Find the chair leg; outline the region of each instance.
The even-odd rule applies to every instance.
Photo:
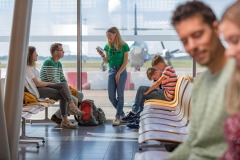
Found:
[[[30,137],[26,136],[26,119],[24,118],[22,118],[22,132],[20,137],[19,138],[20,141],[18,142],[21,144],[36,144],[38,149],[39,147],[39,142],[35,141],[37,140],[40,141],[38,140],[42,140],[43,143],[45,143],[45,138],[43,137]]]
[[[144,149],[142,148],[155,147],[153,148],[163,147],[162,143],[158,141],[151,141],[150,143],[148,142],[139,143],[139,151],[142,151]]]
[[[45,143],[45,138],[43,137],[30,137],[21,135],[20,138],[20,140],[42,140],[43,143]]]
[[[35,142],[27,141],[19,140],[19,144],[35,144],[37,149],[38,147],[39,149],[39,142]]]
[[[45,115],[44,119],[37,119],[31,120],[27,120],[27,123],[33,124],[34,123],[54,123],[52,120],[48,118],[48,107],[45,107]]]

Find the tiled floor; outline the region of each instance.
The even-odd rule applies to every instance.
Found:
[[[137,139],[138,137],[138,129],[129,129],[124,125],[113,127],[111,124],[110,119],[113,119],[116,111],[107,98],[107,90],[99,90],[89,91],[85,90],[83,91],[85,99],[93,99],[97,107],[101,107],[104,111],[108,120],[108,122],[103,125],[96,126],[92,127],[80,127],[75,130],[66,129],[62,129],[54,124],[53,123],[45,124],[41,124],[35,123],[31,125],[27,123],[26,131],[27,135],[32,136],[42,136],[47,138],[45,144],[41,144],[39,150],[33,145],[19,145],[19,160],[43,160],[47,159],[64,160],[133,160],[136,152],[138,152],[138,147],[139,147]],[[131,108],[136,92],[127,90],[125,93],[125,102],[124,109],[125,113],[129,112]],[[39,114],[32,115],[31,119],[39,119],[44,118],[44,112],[37,113]],[[59,107],[50,107],[48,111],[49,118]],[[162,146],[156,150],[164,150]],[[73,116],[71,116],[70,119],[74,120]]]
[[[83,90],[84,98],[85,99],[89,99],[94,100],[95,105],[99,108],[99,107],[103,109],[105,113],[107,119],[114,119],[115,117],[116,110],[115,109],[112,105],[108,98],[108,95],[107,90]],[[126,90],[124,93],[124,112],[126,113],[130,111],[135,98],[136,90]],[[55,113],[59,108],[58,103],[59,102],[55,103],[55,107],[49,107],[49,119],[53,113]],[[45,112],[39,112],[38,114],[32,115],[31,119],[43,119],[44,117]]]
[[[43,145],[42,142],[38,150],[35,145],[19,145],[19,160],[41,160],[45,159],[58,160],[133,160],[136,152],[138,152],[138,143],[137,141],[138,133],[137,129],[129,129],[124,125],[113,127],[110,122],[108,122],[102,125],[91,127],[80,127],[77,129],[62,129],[54,124],[27,124],[26,131],[27,129],[27,135],[36,136],[41,136],[46,137],[46,141]]]

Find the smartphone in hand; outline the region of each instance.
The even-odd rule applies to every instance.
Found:
[[[104,53],[105,52],[104,49],[98,46],[95,48],[103,52]]]

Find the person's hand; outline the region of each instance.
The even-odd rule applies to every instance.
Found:
[[[47,82],[49,87],[49,85],[52,85],[56,83],[51,82]]]
[[[97,51],[101,57],[104,57],[104,54],[100,49],[96,48]]]
[[[118,72],[115,77],[116,83],[117,85],[118,83],[120,78],[120,74]]]
[[[149,93],[145,92],[144,91],[143,95],[147,95]]]

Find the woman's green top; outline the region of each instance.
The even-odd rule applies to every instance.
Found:
[[[109,46],[106,44],[104,48],[105,52],[106,51],[108,55],[108,60],[109,66],[110,68],[114,66],[121,66],[123,64],[124,58],[124,53],[130,51],[130,49],[128,45],[128,44],[125,43],[121,48],[120,50],[115,49],[114,45],[113,47],[112,45],[109,49]]]

